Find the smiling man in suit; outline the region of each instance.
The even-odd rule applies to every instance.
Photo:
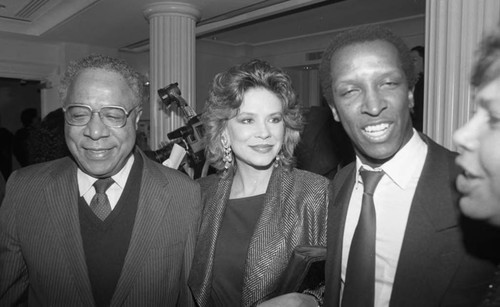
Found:
[[[410,111],[413,105],[413,88],[416,80],[409,50],[403,41],[387,29],[371,25],[355,28],[337,35],[324,54],[320,69],[323,89],[336,120],[341,122],[352,142],[356,153],[356,161],[342,169],[334,179],[328,221],[325,306],[473,306],[479,302],[493,276],[495,267],[488,249],[488,236],[472,221],[460,216],[457,204],[458,194],[454,187],[454,181],[459,171],[454,163],[455,154],[439,145],[426,136],[418,133],[412,127]]]
[[[11,175],[7,184],[7,191],[0,213],[0,306],[23,305],[49,306],[186,306],[189,299],[186,280],[193,255],[194,238],[200,214],[200,193],[198,184],[179,172],[165,167],[150,160],[135,146],[136,133],[145,89],[139,74],[131,69],[125,62],[106,56],[92,55],[70,64],[61,82],[61,97],[65,114],[65,137],[72,156],[24,168]]]

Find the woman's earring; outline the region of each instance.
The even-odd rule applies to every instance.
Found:
[[[280,164],[281,160],[281,154],[279,154],[275,157],[274,166],[275,168],[279,166],[280,166],[281,162]]]
[[[231,147],[229,145],[227,141],[226,142],[224,138],[222,140],[222,144],[224,148],[224,157],[223,155],[224,168],[227,170],[231,165],[233,160]]]

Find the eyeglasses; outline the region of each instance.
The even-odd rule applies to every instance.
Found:
[[[106,126],[114,128],[120,128],[126,125],[127,120],[131,113],[141,105],[138,105],[129,111],[122,107],[118,106],[104,106],[98,110],[94,110],[88,105],[73,104],[63,107],[63,110],[65,114],[65,120],[69,125],[76,126],[83,126],[87,125],[90,121],[94,113],[99,114],[100,119]]]

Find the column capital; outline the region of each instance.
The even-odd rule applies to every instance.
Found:
[[[174,2],[155,2],[157,3],[152,3],[145,6],[143,13],[148,20],[154,16],[177,15],[193,18],[196,22],[201,17],[201,13],[197,7],[188,3]]]

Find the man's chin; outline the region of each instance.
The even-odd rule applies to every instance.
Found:
[[[382,165],[393,157],[395,153],[391,153],[378,152],[374,153],[370,153],[362,155],[358,155],[363,163],[364,163],[373,167],[376,167]]]
[[[106,163],[88,163],[84,165],[82,164],[80,167],[84,172],[91,176],[96,178],[109,177],[113,175],[114,175],[113,168],[110,167],[110,163]]]

